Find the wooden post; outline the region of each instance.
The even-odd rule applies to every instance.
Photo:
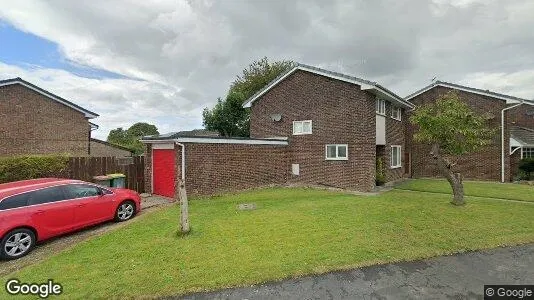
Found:
[[[185,234],[189,233],[190,229],[189,221],[188,216],[188,202],[186,190],[185,186],[185,182],[184,180],[180,180],[178,185],[179,189],[180,212],[180,218],[179,231],[181,234]]]

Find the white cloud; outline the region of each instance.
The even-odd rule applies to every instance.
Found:
[[[534,85],[532,84],[534,81],[534,70],[526,70],[510,73],[475,73],[469,74],[459,82],[460,84],[471,85],[478,88],[491,90],[495,92],[503,93],[522,98],[532,100],[534,100]]]
[[[233,78],[253,60],[266,56],[273,59],[291,59],[314,65],[322,66],[379,82],[404,96],[428,84],[433,77],[497,91],[533,98],[534,78],[530,75],[534,69],[534,19],[530,17],[534,12],[534,2],[526,0],[416,0],[405,2],[390,0],[361,1],[339,0],[252,1],[244,0],[221,1],[209,0],[190,1],[178,0],[137,1],[129,0],[115,1],[23,0],[13,1],[1,0],[0,19],[22,30],[55,42],[66,59],[73,63],[118,73],[134,79],[86,79],[58,70],[28,69],[3,65],[2,69],[15,68],[13,72],[43,87],[91,108],[102,115],[95,122],[105,124],[101,131],[146,119],[155,121],[164,132],[201,127],[201,108],[213,105],[219,96],[224,96]]]
[[[77,76],[63,70],[36,68],[24,68],[0,63],[0,72],[2,79],[20,77],[32,83],[96,113],[101,116],[90,121],[101,126],[98,130],[93,132],[95,137],[105,139],[110,130],[119,127],[128,127],[134,123],[143,121],[155,124],[163,132],[198,128],[200,121],[201,107],[195,106],[186,99],[181,99],[178,95],[178,90],[168,86],[141,80],[121,79],[91,79]]]

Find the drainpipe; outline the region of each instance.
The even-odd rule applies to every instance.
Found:
[[[177,142],[175,142],[175,144],[180,146],[181,148],[181,177],[182,181],[185,181],[185,145],[181,143]]]
[[[504,129],[505,123],[504,119],[505,115],[505,111],[508,110],[512,109],[521,105],[525,103],[523,101],[519,103],[505,108],[501,110],[501,182],[504,183],[505,181],[505,136],[504,138],[505,131]]]

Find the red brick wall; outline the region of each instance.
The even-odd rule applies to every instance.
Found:
[[[288,166],[300,164],[300,176],[290,175],[288,181],[308,184],[317,184],[366,191],[372,190],[375,185],[375,161],[376,153],[375,136],[376,132],[375,121],[375,96],[362,90],[356,85],[298,70],[251,104],[251,138],[277,137],[289,137],[288,156]],[[325,144],[348,144],[348,161],[325,161]],[[313,133],[309,135],[292,135],[292,121],[313,120]],[[282,119],[278,122],[271,121],[270,114],[282,114]]]
[[[90,155],[94,157],[123,157],[132,156],[132,153],[130,151],[118,148],[104,143],[91,140],[90,149]]]
[[[145,144],[144,157],[144,169],[145,187],[145,191],[148,193],[152,193],[152,145],[150,144]]]
[[[509,120],[511,125],[516,126],[524,127],[534,129],[534,106],[526,105],[522,105],[517,107],[510,110],[508,114]]]
[[[6,156],[28,154],[67,153],[73,156],[88,156],[89,132],[89,124],[83,114],[55,101],[19,84],[0,87],[0,156]]]
[[[269,145],[220,144],[209,144],[189,143],[185,145],[186,159],[186,188],[189,195],[207,195],[258,187],[274,184],[281,184],[286,182],[286,178],[289,171],[286,159],[286,152],[287,146]],[[180,170],[181,160],[180,154],[181,147],[176,147],[177,153],[176,168]]]
[[[500,127],[501,117],[501,110],[506,107],[505,102],[490,97],[462,91],[456,91],[461,99],[465,102],[476,112],[480,114],[491,114],[492,118],[488,122],[489,126],[496,129],[496,133],[491,144],[478,152],[464,155],[459,159],[455,171],[461,173],[464,177],[469,179],[492,180],[496,181],[500,180],[501,172],[501,132]],[[409,126],[406,136],[410,139],[412,158],[412,173],[413,177],[439,177],[441,176],[433,160],[430,155],[430,145],[426,145],[413,142],[411,138],[415,129],[413,126]],[[409,100],[417,106],[433,103],[441,95],[450,91],[451,89],[439,86],[434,88]],[[510,178],[510,158],[508,154],[505,157],[505,178]],[[509,121],[505,126],[505,149],[509,149]]]

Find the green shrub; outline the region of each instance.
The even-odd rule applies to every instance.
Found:
[[[381,186],[381,185],[385,184],[386,180],[385,169],[383,165],[383,159],[384,158],[380,157],[376,159],[376,177],[375,182],[377,186]]]
[[[66,169],[69,159],[66,155],[30,155],[26,156],[6,157],[0,158],[0,183],[10,182],[14,181],[47,177],[57,177],[62,175]]]
[[[526,179],[529,180],[531,179],[531,175],[534,171],[534,158],[525,158],[520,161],[519,168],[522,171],[526,174]]]

